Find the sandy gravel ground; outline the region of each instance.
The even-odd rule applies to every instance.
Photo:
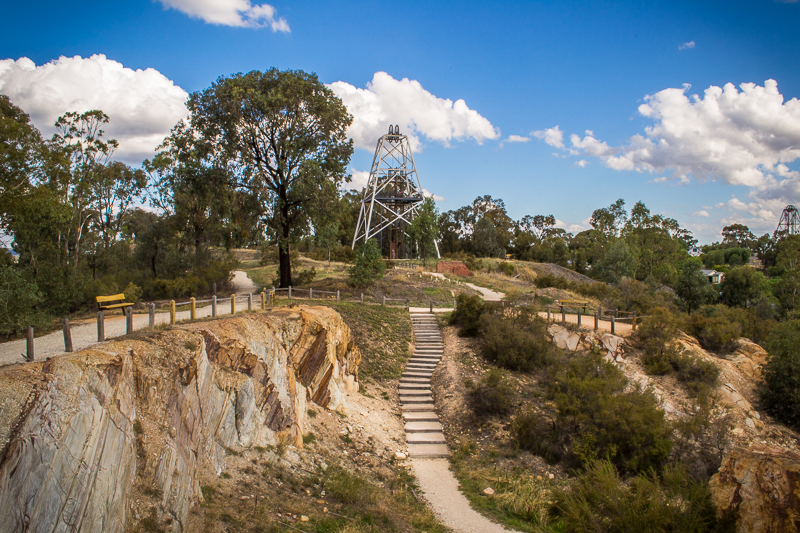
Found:
[[[449,468],[449,463],[447,459],[412,459],[410,462],[412,470],[425,497],[436,515],[449,527],[458,532],[465,533],[504,533],[510,531],[502,526],[491,521],[471,508],[467,499],[459,490],[458,482]]]
[[[58,331],[36,338],[34,343],[36,361],[51,357],[64,354],[64,340],[62,331]],[[82,350],[97,343],[97,328],[96,319],[72,324],[71,328],[74,351]],[[23,354],[27,351],[25,338],[0,344],[0,366],[24,362]],[[234,277],[235,292],[238,294],[236,307],[238,311],[247,309],[247,293],[255,291],[257,287],[243,271],[236,271]],[[125,319],[119,311],[113,311],[116,314],[105,316],[105,339],[126,335]],[[149,323],[149,315],[145,313],[133,315],[134,330],[147,327]],[[156,325],[169,323],[169,314],[167,310],[157,309],[155,320]],[[229,315],[231,310],[229,301],[225,301],[217,305],[217,316]],[[206,306],[197,308],[197,318],[211,316],[211,304],[200,304]],[[190,311],[176,312],[176,321],[186,320],[190,319]],[[261,302],[255,294],[253,300],[253,307],[257,308]]]

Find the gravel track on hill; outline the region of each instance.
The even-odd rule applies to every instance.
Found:
[[[35,338],[35,360],[40,361],[47,358],[64,354],[64,339],[61,330]],[[87,320],[71,324],[72,339],[74,351],[82,350],[97,344],[97,325],[95,320]],[[24,338],[0,344],[0,366],[24,362],[23,356],[26,352],[26,342]],[[113,311],[120,314],[106,315],[104,327],[106,340],[125,335],[126,331],[125,320],[120,311]],[[237,294],[245,294],[255,291],[256,287],[244,271],[236,271],[234,277],[234,289]],[[149,323],[149,314],[133,314],[134,330],[145,328]],[[165,310],[157,310],[155,317],[155,325],[169,324],[169,313]],[[211,316],[211,307],[209,303],[204,307],[198,307],[195,315],[199,318]],[[228,301],[217,305],[217,316],[223,316],[230,313],[230,305]],[[190,319],[190,311],[176,312],[176,321],[186,320]],[[247,305],[246,299],[237,299],[237,309],[244,309]],[[254,308],[260,302],[254,297]]]

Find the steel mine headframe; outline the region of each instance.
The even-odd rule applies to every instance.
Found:
[[[788,205],[783,211],[775,232],[776,235],[794,235],[800,233],[800,213],[798,213],[798,209],[793,205]]]
[[[399,133],[399,126],[389,126],[389,133],[380,137],[377,144],[367,186],[364,190],[364,194],[352,246],[353,250],[358,242],[376,238],[382,254],[392,259],[409,258],[412,252],[407,238],[407,229],[417,214],[419,205],[424,199],[422,186],[416,169],[410,144],[407,137]]]

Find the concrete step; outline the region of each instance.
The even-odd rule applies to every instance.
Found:
[[[432,401],[428,403],[424,403],[416,404],[417,403],[406,404],[401,406],[404,412],[410,412],[414,411],[419,412],[429,412],[434,410],[434,405]]]
[[[449,457],[449,451],[446,444],[413,444],[409,443],[408,447],[409,457],[414,458],[445,458]]]
[[[406,397],[410,397],[431,396],[432,392],[430,388],[409,388],[403,387],[398,390],[398,394],[401,398]]]
[[[409,376],[407,377],[401,377],[400,381],[401,387],[405,384],[425,384],[429,385],[431,380],[430,381],[430,376],[419,376],[421,377],[413,376]]]
[[[433,400],[431,396],[401,396],[400,399],[400,403],[402,407],[421,404],[428,405],[433,405]]]
[[[429,383],[434,369],[426,370],[428,371],[421,370],[407,369],[401,376],[401,380],[408,378],[427,378]]]
[[[406,439],[408,444],[445,444],[446,442],[443,433],[439,432],[435,432],[433,433],[415,433],[407,434]]]
[[[436,421],[410,421],[405,424],[405,429],[407,433],[430,432],[442,432],[442,427],[440,422]]]
[[[431,363],[435,364],[441,360],[441,356],[426,354],[418,354],[420,355],[415,354],[412,358],[407,361],[410,363]]]
[[[439,422],[438,416],[435,412],[431,411],[413,411],[411,412],[406,412],[402,415],[407,422],[415,421],[416,422]]]

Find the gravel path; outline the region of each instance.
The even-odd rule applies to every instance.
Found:
[[[62,331],[58,331],[36,338],[34,343],[36,360],[40,361],[50,357],[64,354],[64,340]],[[96,320],[86,320],[71,324],[73,347],[74,351],[83,350],[97,343],[97,327]],[[0,344],[0,366],[24,362],[23,354],[27,351],[25,338]],[[106,316],[104,327],[106,340],[126,334],[125,318],[120,311],[112,311],[116,314]],[[246,294],[255,291],[257,287],[243,271],[236,271],[234,277],[234,289],[237,294]],[[145,328],[149,323],[149,314],[133,314],[134,330]],[[165,309],[155,314],[155,325],[169,324],[169,313]],[[231,314],[230,303],[226,301],[217,305],[217,316]],[[198,307],[195,314],[199,318],[211,316],[211,305],[207,304],[203,307]],[[247,297],[237,297],[237,311],[247,309]],[[186,320],[190,319],[190,310],[176,312],[176,321]],[[261,301],[254,295],[253,307],[257,308]]]
[[[449,467],[448,459],[410,459],[411,467],[425,498],[428,502],[436,515],[441,519],[443,523],[455,531],[463,533],[505,533],[511,531],[491,521],[471,508],[467,499],[459,490],[459,484]]]

